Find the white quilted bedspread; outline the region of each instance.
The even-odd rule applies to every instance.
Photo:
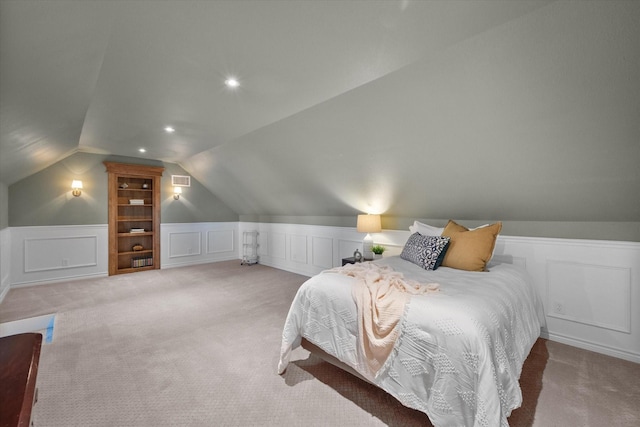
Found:
[[[412,297],[406,306],[400,334],[390,356],[374,378],[368,376],[366,367],[358,363],[357,348],[357,310],[351,294],[352,277],[331,273],[325,273],[312,277],[301,286],[291,306],[284,328],[278,373],[283,373],[289,362],[291,351],[300,345],[302,336],[350,366],[407,406],[425,412],[436,427],[453,426],[508,426],[507,419],[512,410],[521,406],[522,397],[518,381],[524,361],[540,333],[539,303],[529,276],[520,268],[506,264],[494,265],[489,272],[468,272],[442,267],[434,271],[426,271],[398,257],[389,257],[377,262],[404,273],[404,277],[426,283],[440,283],[440,292]]]

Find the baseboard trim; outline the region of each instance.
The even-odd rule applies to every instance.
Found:
[[[217,257],[214,259],[203,259],[195,260],[184,262],[174,262],[169,264],[165,262],[161,267],[161,269],[166,269],[182,267],[198,265],[218,262],[225,261],[231,261],[235,260],[242,261],[235,253],[230,255],[222,257]]]
[[[5,286],[0,294],[0,304],[1,304],[11,288],[10,284],[9,286]]]
[[[265,256],[260,256],[258,263],[266,266],[290,272],[304,276],[308,277],[312,277],[315,275],[320,273],[323,269],[319,269],[319,271],[315,272],[311,272],[302,268],[297,268],[289,263],[285,261],[281,262],[274,262]]]
[[[108,272],[101,272],[97,273],[62,277],[51,279],[46,279],[13,283],[10,288],[17,288],[35,286],[51,284],[69,281],[73,281],[85,279],[89,278],[104,277],[108,276]]]
[[[616,348],[605,346],[595,343],[555,333],[542,332],[540,337],[553,341],[590,351],[625,360],[636,363],[640,363],[640,354],[635,353]]]

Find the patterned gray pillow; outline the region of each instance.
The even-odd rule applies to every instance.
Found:
[[[427,270],[435,270],[441,265],[450,242],[450,238],[442,236],[424,236],[417,232],[410,236],[404,247],[400,257],[417,265]]]

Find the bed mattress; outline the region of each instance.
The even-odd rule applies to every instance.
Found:
[[[287,367],[292,350],[299,346],[303,337],[352,368],[368,380],[393,396],[406,406],[426,413],[435,426],[508,426],[507,418],[523,401],[518,381],[524,361],[540,333],[540,305],[530,277],[522,268],[507,264],[494,265],[487,272],[471,272],[442,267],[434,271],[427,271],[398,257],[389,257],[376,262],[402,272],[406,278],[425,283],[439,283],[440,292],[412,296],[405,307],[400,332],[390,355],[374,376],[359,362],[357,309],[351,293],[354,278],[340,274],[325,272],[311,278],[299,288],[285,322],[278,372],[282,373]]]

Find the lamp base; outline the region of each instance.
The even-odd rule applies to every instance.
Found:
[[[373,243],[373,239],[370,234],[367,234],[363,241],[363,258],[367,260],[369,260],[373,259],[374,255],[371,249],[372,249]]]

